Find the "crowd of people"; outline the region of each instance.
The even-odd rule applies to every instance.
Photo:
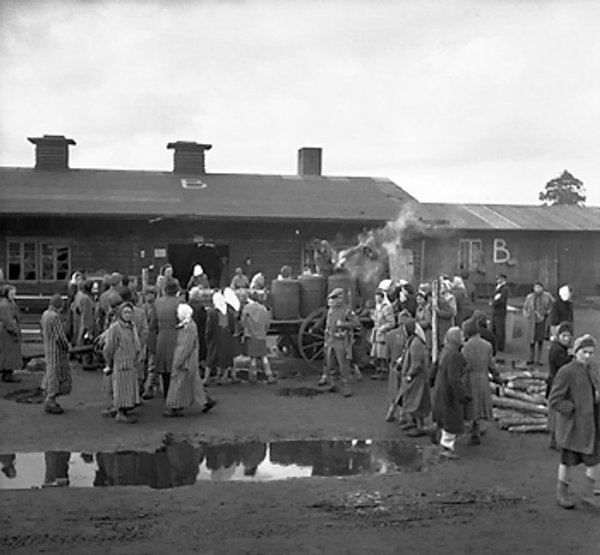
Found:
[[[78,357],[84,369],[103,368],[103,388],[107,402],[102,414],[122,423],[134,423],[133,409],[162,391],[165,417],[179,417],[191,406],[208,412],[216,405],[205,389],[211,379],[220,384],[239,383],[234,358],[242,353],[249,358],[249,381],[256,382],[260,370],[269,384],[277,382],[268,357],[267,336],[272,317],[266,303],[265,275],[258,273],[250,281],[239,267],[235,271],[229,288],[213,291],[201,266],[197,264],[185,290],[173,275],[173,268],[167,264],[154,284],[138,293],[120,273],[110,274],[101,285],[77,271],[69,282],[67,300],[57,293],[40,319],[46,366],[42,387],[45,393],[45,411],[51,414],[64,413],[56,398],[72,392],[69,358]],[[439,278],[436,288],[427,282],[416,288],[406,281],[382,280],[371,302],[365,302],[371,322],[367,340],[374,379],[388,380],[387,421],[397,420],[408,436],[417,437],[430,433],[439,444],[440,454],[449,459],[457,458],[456,441],[464,432],[474,445],[482,441],[481,421],[493,419],[490,380],[502,386],[503,380],[496,366],[496,354],[506,349],[505,329],[509,293],[506,276],[499,274],[490,300],[491,318],[475,307],[474,289],[459,276]],[[584,463],[589,492],[593,495],[596,468],[600,461],[600,374],[592,360],[596,345],[594,337],[585,334],[575,339],[571,288],[562,285],[554,297],[538,281],[523,302],[526,339],[530,350],[528,365],[549,363],[547,393],[551,447],[561,451],[557,495],[559,506],[570,509],[574,504],[568,490],[571,467]],[[337,365],[343,397],[352,396],[351,381],[362,378],[361,361],[355,345],[365,338],[363,322],[350,305],[345,290],[337,287],[329,293],[324,323],[323,372],[318,386],[335,385]],[[19,310],[15,302],[16,288],[10,284],[0,286],[0,366],[3,382],[15,382],[14,370],[21,367]],[[283,266],[278,279],[290,279],[291,268]],[[543,351],[547,339],[551,341],[547,356]]]

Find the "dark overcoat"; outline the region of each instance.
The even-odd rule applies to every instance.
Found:
[[[575,359],[558,370],[555,378],[549,399],[549,407],[556,412],[555,438],[558,445],[563,448],[580,453],[591,455],[600,441],[600,412],[598,408],[600,389],[600,373],[598,367],[594,364],[587,366]]]
[[[433,369],[432,378],[434,382],[433,397],[433,420],[448,433],[459,434],[464,431],[463,416],[463,409],[466,399],[466,395],[463,382],[466,365],[466,361],[459,351],[444,346],[439,362]]]
[[[20,369],[22,365],[21,344],[20,313],[16,303],[5,297],[0,299],[0,370],[13,370]]]

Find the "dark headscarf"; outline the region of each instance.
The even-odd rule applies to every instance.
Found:
[[[416,333],[416,323],[414,319],[409,319],[404,325],[406,332],[408,337],[414,336]]]
[[[462,325],[462,329],[467,339],[476,335],[479,334],[479,324],[473,317],[464,321]]]
[[[0,297],[8,298],[8,295],[11,287],[7,284],[0,286]]]
[[[92,291],[94,283],[94,281],[90,279],[86,279],[83,283],[82,288],[83,291],[87,294],[91,296],[93,294]]]
[[[483,311],[479,310],[475,310],[472,315],[471,318],[476,321],[479,326],[482,326],[487,327],[487,317]]]
[[[50,299],[49,303],[49,307],[52,307],[59,311],[62,310],[64,303],[61,295],[59,294],[54,294]]]
[[[117,315],[120,321],[127,324],[131,324],[131,322],[127,322],[123,319],[122,315],[125,308],[130,308],[133,312],[134,306],[131,302],[124,302],[120,304],[116,310],[117,311]]]

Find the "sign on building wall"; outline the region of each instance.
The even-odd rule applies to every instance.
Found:
[[[165,258],[167,257],[167,253],[166,249],[162,248],[158,248],[154,249],[154,258]]]
[[[493,262],[497,264],[507,263],[511,258],[511,254],[508,248],[505,240],[500,238],[495,238],[493,242]]]

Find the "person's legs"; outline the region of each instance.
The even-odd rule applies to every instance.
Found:
[[[250,361],[249,372],[249,382],[254,384],[257,383],[257,361],[256,357],[251,357]]]
[[[350,386],[350,363],[349,359],[347,355],[347,350],[344,345],[336,346],[335,353],[336,357],[340,370],[340,374],[343,392],[344,397],[350,397],[352,393]]]
[[[557,502],[560,507],[566,509],[572,509],[575,505],[569,493],[570,471],[570,467],[562,463],[559,464],[558,473],[557,490],[556,494],[557,498]]]
[[[272,384],[277,382],[277,380],[271,368],[270,363],[268,356],[264,356],[263,358],[262,356],[262,364],[263,370],[267,379],[267,383]]]
[[[146,379],[145,383],[144,392],[142,398],[146,400],[154,398],[154,392],[158,384],[158,376],[156,372],[155,353],[148,352],[147,356]]]
[[[537,344],[537,353],[536,364],[539,365],[543,365],[542,358],[543,353],[544,343],[543,341],[538,341]]]
[[[585,475],[585,487],[582,499],[585,505],[596,509],[600,509],[600,499],[596,500],[595,495],[597,494],[596,485],[596,480],[598,469],[600,465],[594,466],[586,466]]]
[[[535,361],[535,343],[530,343],[529,347],[530,351],[530,355],[528,360],[527,363],[531,365],[533,365]]]
[[[161,375],[163,391],[163,398],[166,399],[168,393],[170,382],[170,374],[169,374],[165,372],[161,374]]]
[[[321,378],[318,383],[318,385],[325,385],[329,384],[331,380],[331,376],[333,359],[333,347],[329,345],[325,347],[325,354],[324,359],[323,372]]]

